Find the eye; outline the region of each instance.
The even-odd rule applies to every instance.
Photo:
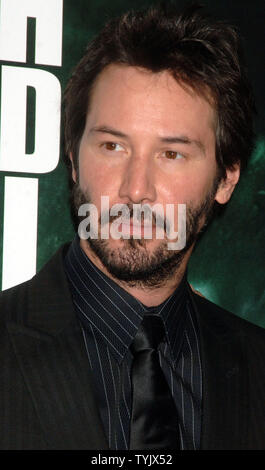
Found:
[[[112,142],[106,142],[102,144],[102,147],[109,151],[122,151],[124,150],[122,146],[119,144]]]
[[[180,153],[176,151],[168,150],[164,152],[166,158],[168,159],[175,160],[184,158],[184,156]]]

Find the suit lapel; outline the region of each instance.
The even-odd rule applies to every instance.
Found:
[[[33,280],[30,287],[27,326],[15,323],[8,323],[8,330],[22,373],[41,425],[49,449],[107,449],[108,447],[98,409],[94,396],[93,386],[89,368],[89,364],[81,330],[74,313],[66,278],[63,271],[62,260],[62,249]]]
[[[209,307],[208,302],[192,295],[199,323],[203,380],[202,427],[201,448],[208,450],[245,449],[247,440],[248,410],[248,378],[245,355],[244,338],[232,325],[227,326],[229,318],[224,321],[223,315],[227,316],[226,312],[220,309],[220,312],[215,313],[215,309]]]

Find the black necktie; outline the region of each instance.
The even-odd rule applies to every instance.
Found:
[[[132,365],[132,409],[130,443],[130,449],[138,450],[143,449],[179,449],[180,445],[179,441],[178,420],[176,408],[164,375],[159,363],[159,358],[157,349],[165,333],[163,321],[159,316],[146,314],[131,346],[131,350],[134,357]]]

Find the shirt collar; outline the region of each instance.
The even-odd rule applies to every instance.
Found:
[[[86,255],[80,246],[80,238],[76,235],[65,257],[65,269],[70,283],[70,287],[77,314],[83,326],[87,328],[91,326],[109,347],[116,360],[120,363],[123,359],[136,334],[145,313],[153,313],[161,316],[165,326],[166,337],[169,345],[172,358],[174,362],[177,360],[184,332],[186,314],[187,282],[186,274],[171,296],[158,306],[154,307],[147,307],[98,269]]]

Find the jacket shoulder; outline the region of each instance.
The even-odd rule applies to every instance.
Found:
[[[193,292],[192,295],[194,302],[197,308],[197,311],[201,321],[215,327],[216,333],[225,333],[226,330],[236,335],[240,335],[249,337],[261,342],[265,346],[265,328],[257,325],[252,322],[241,317],[221,307],[209,300]]]
[[[27,310],[34,294],[35,298],[41,290],[42,295],[49,294],[52,285],[55,287],[59,277],[63,278],[63,255],[70,243],[67,243],[60,247],[56,252],[33,278],[20,284],[5,290],[0,293],[0,322],[13,321],[17,323],[25,323],[27,315]]]
[[[2,322],[9,321],[13,321],[17,320],[17,314],[21,309],[27,305],[28,301],[28,290],[31,282],[30,280],[23,283],[3,291],[0,294],[0,321]]]

